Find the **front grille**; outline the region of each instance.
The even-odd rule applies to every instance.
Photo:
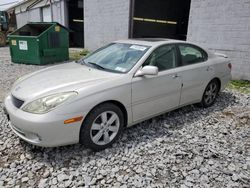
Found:
[[[20,108],[23,104],[25,102],[21,100],[16,98],[16,97],[12,95],[11,98],[13,104],[16,108]]]

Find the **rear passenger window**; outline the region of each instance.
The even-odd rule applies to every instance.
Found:
[[[203,62],[207,59],[206,58],[203,51],[195,47],[187,45],[179,45],[180,52],[181,56],[182,64],[183,66],[197,63],[202,62]]]

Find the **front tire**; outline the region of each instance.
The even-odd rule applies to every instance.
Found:
[[[91,149],[95,151],[99,151],[105,149],[110,146],[117,140],[119,136],[122,132],[124,125],[124,117],[122,112],[120,108],[117,106],[111,103],[106,103],[98,106],[93,109],[86,118],[82,125],[80,132],[80,143],[81,143],[87,148]]]
[[[205,90],[203,94],[202,100],[200,104],[201,106],[206,108],[212,106],[214,103],[218,95],[219,91],[219,84],[217,80],[214,80],[210,81]]]

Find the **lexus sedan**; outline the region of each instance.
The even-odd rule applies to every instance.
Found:
[[[138,39],[136,40],[123,40],[114,42],[95,51],[79,61],[58,65],[29,74],[18,79],[14,84],[4,103],[6,113],[10,121],[9,125],[15,134],[24,140],[32,144],[45,147],[51,147],[80,143],[93,150],[101,150],[108,147],[117,140],[124,128],[186,105],[198,103],[203,107],[209,107],[214,103],[219,92],[224,89],[231,78],[231,65],[229,60],[224,54],[214,54],[194,44],[181,41],[165,39]]]

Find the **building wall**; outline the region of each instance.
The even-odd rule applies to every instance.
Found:
[[[29,23],[29,15],[27,11],[26,11],[28,6],[29,6],[36,0],[30,0],[32,1],[28,1],[27,3],[20,4],[19,6],[15,7],[15,11],[17,24],[17,28],[19,28],[26,24],[28,21]]]
[[[42,21],[41,18],[41,10],[39,9],[31,9],[28,13],[28,17],[30,22],[37,22]]]
[[[128,0],[84,0],[84,31],[85,47],[90,50],[93,50],[105,44],[115,40],[128,38],[129,28],[129,17],[130,1]]]
[[[23,12],[25,13],[20,13],[16,14],[17,28],[20,28],[21,27],[27,23],[28,23],[28,12]]]
[[[45,0],[43,0],[34,6],[29,9],[26,9],[35,1],[30,1],[21,5],[16,7],[15,9],[17,22],[17,28],[19,28],[21,27],[29,22],[38,22],[43,21],[42,14],[42,7],[50,6],[49,5],[49,1]],[[60,0],[62,1],[57,1],[52,5],[53,11],[53,21],[61,24],[66,26],[67,25],[66,21],[67,22],[65,14],[65,7],[66,5],[65,0]]]
[[[233,71],[232,71],[234,79],[243,79],[250,80],[250,0],[192,0],[191,5],[189,22],[188,33],[188,40],[195,42],[214,51],[216,51],[228,55],[232,62],[233,66]]]

